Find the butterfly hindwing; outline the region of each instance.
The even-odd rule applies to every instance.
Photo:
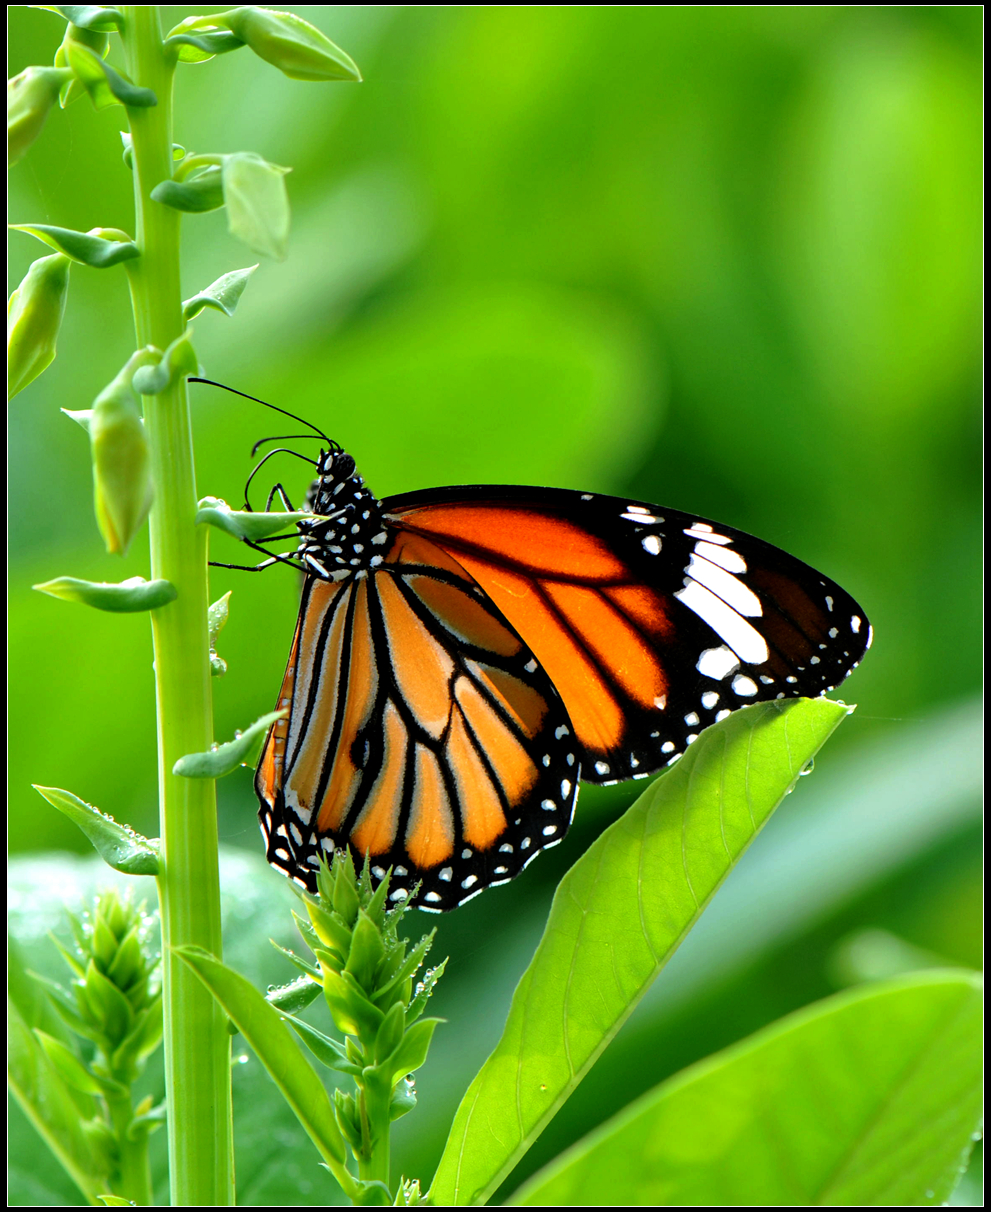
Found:
[[[369,854],[375,876],[393,867],[392,897],[413,893],[420,908],[449,909],[487,886],[511,880],[535,854],[562,839],[570,823],[580,774],[580,755],[565,707],[550,678],[490,598],[454,559],[420,536],[395,535],[381,566],[337,580],[306,578],[299,621],[278,705],[289,712],[269,733],[256,776],[269,861],[312,889],[319,857],[349,843],[359,862]]]
[[[802,562],[742,532],[677,511],[599,495],[552,489],[482,486],[414,492],[382,501],[386,519],[401,531],[429,539],[464,566],[527,643],[560,693],[584,752],[583,779],[606,783],[653,772],[676,760],[702,729],[747,703],[799,696],[814,697],[834,688],[856,666],[870,642],[870,627],[860,607],[844,590]]]

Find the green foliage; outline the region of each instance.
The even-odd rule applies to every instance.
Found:
[[[42,130],[49,111],[59,96],[60,90],[72,73],[65,68],[31,66],[8,81],[7,100],[8,165],[12,165],[22,158]]]
[[[22,282],[9,298],[7,318],[8,400],[14,397],[47,368],[55,358],[57,338],[67,300],[70,259],[59,253],[35,261]]]
[[[597,1206],[622,1203],[638,1206],[944,1206],[965,1167],[981,1117],[981,982],[977,977],[956,973],[935,973],[853,991],[814,1005],[674,1077],[580,1143],[522,1189],[509,1203],[519,1206]]]
[[[582,857],[559,885],[541,944],[517,988],[502,1039],[464,1097],[430,1191],[438,1204],[484,1203],[518,1161],[625,1021],[749,843],[847,712],[845,708],[825,700],[762,704],[744,709],[703,732],[675,769],[656,782]]]
[[[245,269],[229,271],[199,292],[183,302],[183,317],[188,322],[206,308],[217,310],[228,316],[233,316],[241,297],[250,277],[259,266],[255,265]]]
[[[974,376],[978,356],[980,30],[965,9],[376,9],[334,11],[332,16],[375,82],[361,90],[308,90],[305,112],[284,78],[247,54],[184,75],[178,119],[189,146],[257,149],[296,168],[290,279],[269,265],[223,337],[205,324],[196,345],[214,375],[312,418],[348,446],[379,493],[453,482],[552,482],[668,502],[760,532],[836,575],[870,605],[881,642],[855,684],[863,708],[734,875],[664,975],[512,1176],[515,1183],[668,1074],[848,982],[941,959],[976,964],[975,919],[973,715],[946,707],[974,689],[980,511]],[[12,842],[21,849],[73,845],[73,828],[31,808],[28,777],[78,786],[150,831],[152,706],[143,622],[57,608],[17,590],[68,565],[97,584],[108,576],[80,508],[89,472],[56,409],[90,400],[132,353],[117,277],[78,274],[57,360],[14,408],[13,638]],[[428,1176],[468,1078],[497,1039],[512,987],[533,949],[555,879],[629,799],[626,790],[585,791],[571,837],[509,889],[494,891],[440,924],[452,971],[439,992],[453,1027],[438,1035],[420,1079],[420,1111],[395,1125],[396,1169]],[[128,228],[127,179],[105,135],[125,109],[56,111],[12,180],[13,217],[45,216],[81,234],[97,215]],[[223,637],[232,674],[219,685],[217,736],[267,709],[291,633],[296,594],[278,571],[243,588],[251,597]],[[270,1098],[258,1065],[235,1065],[241,1203],[325,1202],[300,1176],[313,1148]],[[261,422],[252,405],[227,409],[195,389],[200,484],[236,500]],[[237,894],[227,958],[260,988],[279,975],[255,968],[265,906],[282,892],[257,861]],[[225,275],[233,257],[220,216],[201,215],[183,231],[200,282]],[[51,59],[51,15],[11,9],[14,66]],[[257,848],[249,779],[230,779],[221,798],[221,832]],[[59,1202],[50,1194],[28,1139],[12,1151],[18,1203]],[[181,63],[242,47],[233,32],[209,26],[171,39]],[[102,54],[77,31],[114,29],[116,10],[62,5],[67,38]],[[66,858],[35,887],[39,904],[72,881]],[[216,570],[210,600],[246,578]],[[15,286],[31,254],[14,247]],[[295,501],[304,483],[279,469]],[[78,721],[100,719],[100,744]],[[86,91],[74,76],[62,100]]]
[[[288,713],[284,710],[267,713],[242,732],[238,732],[234,740],[218,745],[206,752],[184,755],[177,760],[173,769],[174,774],[187,778],[219,778],[232,772],[242,765],[247,764],[259,747],[262,739],[274,722]]]
[[[96,518],[109,553],[124,555],[148,516],[154,496],[150,451],[141,412],[135,391],[137,376],[150,371],[147,366],[148,352],[143,350],[135,353],[112,381],[96,397],[88,421],[93,469],[94,497]]]
[[[158,958],[149,947],[152,924],[143,908],[107,889],[81,919],[67,913],[75,945],[71,949],[55,940],[72,979],[67,987],[51,979],[20,971],[20,957],[14,952],[16,1008],[12,1009],[8,1078],[12,1091],[31,1122],[88,1200],[94,1204],[108,1189],[129,1201],[145,1204],[152,1202],[147,1140],[163,1119],[147,1097],[134,1106],[131,1089],[162,1040],[162,996],[155,972]],[[23,994],[31,980],[45,993],[61,1024],[57,1037],[38,1023],[50,1024]],[[86,805],[73,809],[67,802],[76,797],[46,789],[49,800],[78,818]]]
[[[35,590],[66,601],[76,602],[113,613],[133,613],[156,609],[174,600],[177,595],[174,586],[162,579],[148,581],[141,577],[134,577],[117,584],[104,582],[96,583],[70,577],[61,577],[31,587]]]
[[[85,233],[43,224],[12,225],[12,230],[23,231],[34,236],[74,261],[95,268],[107,268],[137,257],[139,253],[137,245],[123,232],[117,229],[97,228]]]
[[[34,787],[42,797],[76,824],[88,838],[102,858],[113,868],[126,874],[141,875],[158,875],[160,866],[157,845],[138,834],[128,826],[117,823],[113,818],[81,800],[71,793],[58,788]]]

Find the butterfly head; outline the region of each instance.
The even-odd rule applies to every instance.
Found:
[[[316,462],[317,477],[312,484],[306,497],[306,509],[319,516],[312,519],[301,519],[297,525],[302,539],[298,551],[309,568],[316,574],[336,579],[344,572],[353,572],[380,564],[386,537],[381,518],[381,507],[357,471],[354,458],[334,442],[329,450],[322,450]]]

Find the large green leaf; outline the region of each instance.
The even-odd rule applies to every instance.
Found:
[[[193,969],[254,1049],[325,1161],[337,1172],[345,1158],[345,1146],[338,1129],[331,1101],[321,1081],[298,1047],[280,1015],[246,979],[200,948],[187,946],[176,949],[176,954]]]
[[[629,1204],[639,1206],[937,1206],[948,1199],[966,1162],[981,1112],[981,985],[976,975],[940,971],[833,997],[797,1013],[668,1080],[563,1155],[528,1183],[510,1203],[531,1206],[575,1206]]]
[[[675,768],[654,784],[576,863],[557,890],[544,936],[515,993],[503,1037],[462,1100],[431,1190],[435,1205],[483,1203],[516,1164],[614,1036],[766,820],[849,709],[820,698],[761,704],[738,712],[704,732]]]

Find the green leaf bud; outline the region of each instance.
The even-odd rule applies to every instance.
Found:
[[[164,1101],[155,1106],[150,1095],[139,1103],[135,1110],[135,1117],[131,1122],[127,1132],[127,1140],[136,1142],[142,1140],[165,1124],[167,1116],[167,1107]]]
[[[95,510],[98,524],[110,553],[124,555],[150,511],[153,495],[149,449],[140,412],[131,384],[137,360],[146,354],[139,350],[94,402],[89,428],[94,475]]]
[[[360,905],[357,889],[357,882],[352,859],[349,851],[345,850],[342,854],[335,854],[332,868],[321,885],[321,875],[326,874],[323,867],[318,874],[318,889],[323,899],[330,899],[333,908],[349,928],[353,929],[357,921]],[[328,898],[327,882],[329,878],[331,885]]]
[[[102,1095],[104,1091],[100,1083],[87,1070],[72,1050],[63,1043],[37,1028],[33,1028],[34,1034],[63,1080],[74,1089],[86,1094]]]
[[[169,32],[164,41],[165,49],[176,55],[179,62],[200,63],[207,61],[216,55],[227,53],[241,48],[245,43],[228,29],[217,24],[215,17],[193,16],[187,18]]]
[[[229,600],[232,592],[228,591],[219,599],[210,605],[208,609],[208,633],[211,646],[215,644],[220,632],[226,624],[229,613]]]
[[[68,65],[86,90],[95,108],[100,110],[119,103],[130,108],[145,108],[157,105],[157,98],[152,90],[137,86],[103,60],[98,53],[75,38],[66,40],[63,44]]]
[[[363,1149],[360,1121],[354,1096],[345,1093],[339,1089],[335,1089],[334,1093],[335,1115],[340,1131],[357,1155]]]
[[[120,941],[105,973],[119,989],[126,994],[140,980],[145,976],[145,959],[140,939],[140,928],[136,923]]]
[[[303,975],[288,984],[269,991],[266,995],[266,1000],[278,1010],[289,1015],[298,1014],[320,996],[323,986],[308,975]]]
[[[304,975],[302,979],[311,978],[311,983],[316,982],[317,993],[322,982],[322,975],[319,968],[309,963],[290,950],[284,948],[273,940],[269,939],[270,944],[286,958],[292,965],[300,970]],[[270,991],[266,996],[268,1001],[272,1001],[275,993]],[[284,1008],[289,1012],[294,1012],[290,1004]]]
[[[230,773],[240,765],[247,764],[254,750],[273,723],[288,714],[287,708],[263,716],[242,733],[237,734],[234,740],[217,746],[206,752],[185,755],[177,760],[173,767],[173,775],[191,778],[218,778]]]
[[[256,253],[281,261],[286,257],[290,223],[290,210],[284,177],[291,170],[270,163],[253,153],[235,153],[224,157],[222,175],[224,198],[228,215],[228,227],[230,234],[244,243]]]
[[[134,1016],[128,1001],[110,980],[99,971],[95,961],[91,960],[87,970],[83,989],[92,1020],[99,1025],[108,1045],[105,1050],[109,1052],[116,1048],[128,1034],[133,1026]]]
[[[325,1066],[333,1070],[347,1073],[353,1076],[360,1076],[362,1069],[348,1060],[344,1046],[321,1032],[306,1022],[287,1014],[283,1018],[296,1032],[314,1056]]]
[[[159,868],[158,852],[155,844],[72,794],[60,789],[43,787],[35,785],[35,789],[54,807],[72,820],[88,837],[98,852],[111,867],[127,874],[157,875]]]
[[[94,918],[93,927],[90,943],[91,953],[100,971],[105,975],[117,952],[118,941],[109,923],[103,914],[98,913]]]
[[[381,1064],[390,1071],[390,1079],[393,1085],[403,1077],[421,1067],[426,1059],[434,1030],[441,1020],[437,1018],[429,1018],[420,1020],[410,1027],[395,1052]]]
[[[316,940],[312,938],[304,931],[302,921],[297,918],[297,924],[304,939],[314,953],[321,942],[341,957],[341,969],[343,967],[350,949],[351,939],[351,932],[340,917],[317,901],[307,898],[306,903]]]
[[[404,1009],[401,1003],[394,1004],[386,1015],[376,1035],[373,1050],[373,1057],[376,1062],[380,1062],[388,1057],[397,1049],[405,1031],[405,1018]]]
[[[169,179],[160,182],[151,192],[151,197],[154,201],[186,213],[205,213],[224,206],[223,169],[218,165],[209,165],[183,180]]]
[[[105,920],[116,939],[120,940],[127,934],[135,920],[135,912],[133,907],[130,903],[122,902],[114,889],[109,889],[99,895],[97,903],[95,916]]]
[[[355,980],[346,973],[338,973],[327,965],[324,969],[324,996],[335,1025],[344,1034],[355,1035],[364,1040],[373,1038],[385,1016],[367,998]]]
[[[127,234],[118,229],[106,228],[95,228],[86,233],[43,224],[28,224],[24,225],[11,225],[11,230],[22,231],[32,235],[72,260],[96,268],[107,268],[140,255],[140,250]]]
[[[352,934],[351,945],[345,970],[351,974],[362,988],[372,995],[375,991],[376,978],[385,955],[385,948],[379,930],[367,915],[360,911]]]
[[[156,609],[176,599],[177,591],[171,583],[162,579],[147,581],[141,577],[130,578],[120,583],[95,583],[69,577],[63,577],[31,586],[36,590],[66,601],[76,602],[109,612],[135,612]]]
[[[414,1083],[412,1077],[405,1077],[399,1081],[393,1093],[390,1103],[390,1120],[394,1121],[415,1108],[417,1102]]]
[[[60,953],[63,959],[77,977],[82,978],[85,974],[85,969],[74,954],[66,947],[62,943],[53,933],[49,932],[49,937]]]
[[[306,81],[361,81],[360,71],[351,58],[313,25],[293,13],[246,5],[212,17],[212,21],[227,27],[256,54],[291,78]]]
[[[110,43],[109,31],[92,29],[74,23],[70,20],[61,44],[55,54],[54,62],[57,67],[67,69],[71,77],[61,86],[59,98],[61,107],[65,108],[73,101],[88,94],[86,87],[69,66],[69,47],[71,43],[77,43],[92,51],[102,60],[108,56]]]
[[[12,398],[42,373],[55,358],[57,337],[66,305],[70,262],[68,256],[57,254],[35,260],[8,301],[7,324],[8,370],[8,400]]]
[[[186,323],[208,307],[221,312],[229,317],[233,316],[241,296],[250,277],[258,267],[257,264],[247,268],[228,272],[183,303],[183,318]]]
[[[134,1028],[113,1055],[112,1064],[115,1071],[126,1074],[130,1077],[135,1076],[145,1058],[157,1049],[162,1039],[164,1027],[163,999],[157,995],[151,1004],[136,1015]]]
[[[176,383],[182,376],[199,373],[199,365],[191,341],[192,330],[188,329],[171,343],[157,361],[153,360],[157,352],[152,346],[138,353],[144,361],[133,373],[133,388],[142,395],[154,395],[161,394]]]
[[[446,957],[441,963],[425,973],[422,981],[418,984],[416,995],[408,1004],[407,1023],[411,1023],[422,1014],[437,982],[443,974],[448,961]]]
[[[320,937],[314,929],[311,923],[293,910],[292,915],[298,930],[304,941],[313,952],[320,943]],[[307,905],[313,904],[319,907],[318,903],[307,896],[304,900]],[[349,939],[349,932],[344,936]]]
[[[318,516],[304,511],[296,512],[260,512],[232,510],[228,504],[219,498],[207,497],[199,501],[195,520],[197,524],[208,524],[237,538],[256,542],[276,534],[287,527],[293,527],[298,520],[313,519]]]
[[[227,621],[230,590],[223,597],[209,607],[208,617],[209,656],[211,667],[211,676],[223,676],[227,671],[227,664],[216,652],[216,642],[220,631]]]
[[[54,67],[30,66],[7,82],[7,98],[8,166],[21,159],[40,133],[50,110],[59,96],[61,87],[72,79],[69,69]]]
[[[122,28],[124,19],[118,9],[107,6],[39,6],[30,7],[59,14],[68,22],[82,29],[109,33]]]

